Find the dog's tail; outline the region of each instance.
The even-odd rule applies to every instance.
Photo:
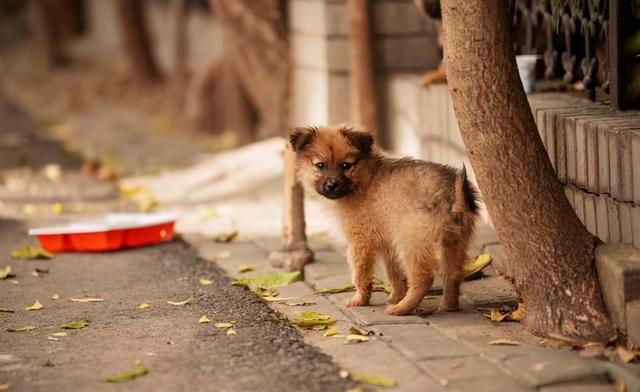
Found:
[[[467,242],[473,230],[479,211],[479,198],[478,193],[473,185],[468,180],[464,164],[462,169],[456,176],[454,187],[454,198],[451,211],[452,222],[445,227],[445,245],[455,245],[460,241]]]

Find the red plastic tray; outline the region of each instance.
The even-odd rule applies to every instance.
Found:
[[[174,233],[175,217],[167,214],[146,214],[112,213],[95,219],[76,222],[70,224],[29,230],[29,234],[37,236],[43,248],[48,251],[56,253],[77,251],[82,252],[99,252],[112,251],[124,248],[132,248],[155,244],[172,240]]]

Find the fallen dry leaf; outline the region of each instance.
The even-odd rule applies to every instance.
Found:
[[[620,345],[616,349],[618,355],[620,359],[623,363],[628,363],[632,361],[637,357],[638,357],[638,352],[635,352],[625,347]]]
[[[64,211],[64,207],[62,203],[58,202],[57,202],[53,204],[51,208],[52,212],[53,213],[57,215],[61,214]]]
[[[233,231],[228,233],[224,233],[217,235],[213,237],[213,241],[221,243],[228,243],[233,241],[237,238],[239,234],[239,230],[235,230]]]
[[[15,311],[11,309],[5,308],[0,308],[0,313],[14,313]]]
[[[1,269],[0,272],[0,279],[7,279],[5,278],[16,276],[11,274],[12,268],[12,267],[8,265]]]
[[[374,332],[354,325],[355,326],[351,326],[349,330],[349,334],[365,336],[374,335]]]
[[[397,382],[393,379],[388,377],[380,376],[365,374],[357,374],[355,373],[350,375],[352,381],[366,384],[374,386],[387,387],[393,387],[397,385]]]
[[[477,274],[484,268],[492,261],[492,257],[485,247],[483,247],[483,253],[479,255],[475,258],[473,262],[469,263],[464,266],[464,274],[466,280],[473,277]]]
[[[58,341],[61,340],[57,338],[52,336],[48,336],[47,339],[48,340],[54,341]]]
[[[518,346],[522,344],[519,342],[507,339],[498,339],[487,343],[490,345],[499,345],[514,346]]]
[[[11,257],[15,259],[27,260],[44,259],[52,259],[54,256],[54,254],[45,250],[40,247],[33,246],[25,244],[11,252]]]
[[[330,316],[313,312],[300,312],[292,322],[295,325],[301,328],[309,329],[313,329],[315,327],[326,327],[334,324],[335,322]]]
[[[53,182],[59,182],[62,174],[62,170],[60,165],[58,164],[48,164],[43,167],[43,173],[46,178]]]
[[[177,306],[181,306],[185,305],[189,303],[193,300],[193,297],[189,297],[189,298],[183,301],[167,301],[168,304]]]
[[[346,337],[347,343],[357,343],[366,342],[370,340],[370,338],[369,337],[357,334],[347,334]]]
[[[146,303],[142,303],[137,306],[138,309],[146,309],[150,307],[150,304]]]
[[[324,334],[325,337],[329,337],[336,336],[338,333],[337,328],[335,325],[331,325]]]
[[[227,328],[226,334],[229,335],[236,335],[236,332],[234,328],[229,328],[228,330]]]
[[[51,336],[59,337],[68,336],[67,332],[55,332],[57,333],[53,333]]]
[[[32,271],[31,275],[35,277],[39,277],[41,275],[35,270],[33,271]]]
[[[57,300],[61,297],[57,294],[54,294],[51,298],[53,300]]]
[[[232,281],[232,285],[246,287],[248,288],[257,295],[261,297],[269,297],[274,296],[276,288],[283,286],[302,280],[302,274],[298,271],[293,272],[275,272],[267,274],[251,276]]]
[[[216,322],[218,323],[214,323],[214,327],[223,329],[232,328],[233,326],[233,324],[232,323],[224,322]]]
[[[104,302],[104,299],[102,298],[84,297],[86,298],[71,298],[69,299],[73,302],[84,303],[101,302]]]
[[[82,329],[88,326],[89,326],[89,322],[85,320],[76,320],[69,322],[61,327],[61,328],[66,329]]]
[[[491,309],[490,316],[490,320],[494,322],[500,322],[504,320],[509,314],[510,313],[501,313],[499,310],[495,309]]]
[[[32,310],[39,310],[44,308],[44,307],[37,299],[34,304],[30,306],[25,308],[25,310],[31,311]]]
[[[27,332],[35,330],[37,328],[34,326],[24,326],[26,327],[8,328],[7,331],[10,332]]]
[[[210,285],[214,282],[213,281],[208,279],[202,278],[200,278],[199,281],[200,285],[207,286],[205,285]]]
[[[120,190],[122,195],[127,199],[131,201],[137,205],[139,210],[143,212],[149,212],[157,207],[157,202],[154,196],[151,191],[147,188],[143,186],[133,186],[129,187],[122,187]]]
[[[238,265],[237,271],[240,273],[244,273],[254,271],[256,270],[256,267],[254,265],[248,264],[243,264],[239,266]]]
[[[526,314],[526,311],[525,307],[523,303],[518,303],[518,307],[507,316],[508,321],[514,321],[519,322],[523,320]]]
[[[199,318],[198,322],[201,323],[209,323],[210,321],[210,319],[205,315],[203,315],[203,316]]]
[[[105,377],[101,380],[105,382],[118,383],[128,381],[136,378],[144,376],[148,374],[148,370],[144,367],[140,365],[134,365],[132,368],[116,375]]]

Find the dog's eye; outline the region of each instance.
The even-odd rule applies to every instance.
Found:
[[[342,164],[340,165],[343,170],[348,170],[354,165],[348,162],[342,162],[344,163],[340,163]]]
[[[321,170],[325,168],[325,164],[323,162],[319,162],[315,164],[315,167],[319,170]]]

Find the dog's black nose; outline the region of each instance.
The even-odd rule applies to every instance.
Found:
[[[326,190],[330,192],[335,191],[338,187],[339,186],[338,182],[330,180],[329,180],[325,182],[324,186]]]

